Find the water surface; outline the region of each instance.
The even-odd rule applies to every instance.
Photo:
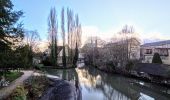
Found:
[[[67,70],[49,69],[47,70],[48,74],[58,76],[61,78],[69,81],[77,87],[77,89],[81,91],[81,94],[82,100],[170,100],[170,89],[166,87],[159,86],[154,84],[143,82],[143,81],[125,77],[118,75],[110,74],[103,72],[100,71],[95,68],[91,67],[82,67],[84,68],[68,69]],[[82,66],[83,64],[79,65]]]

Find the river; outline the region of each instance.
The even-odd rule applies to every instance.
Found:
[[[106,73],[98,70],[97,69],[92,67],[88,67],[84,66],[84,67],[73,69],[60,70],[58,69],[48,69],[47,72],[48,74],[57,76],[65,80],[68,80],[70,83],[75,84],[75,85],[80,92],[81,90],[81,99],[84,100],[170,100],[170,88],[165,87],[154,84],[149,83],[139,80],[131,78],[124,77],[119,75]]]

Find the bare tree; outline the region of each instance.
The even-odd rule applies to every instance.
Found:
[[[85,60],[88,60],[88,63],[93,65],[102,64],[100,63],[104,56],[105,56],[104,47],[106,43],[105,41],[100,38],[96,36],[97,37],[89,37],[86,41],[83,47],[82,48],[82,52],[86,53],[85,54],[85,58],[88,58]]]
[[[140,43],[138,39],[135,35],[136,34],[132,26],[130,27],[126,25],[121,31],[117,33],[118,36],[115,35],[114,40],[112,40],[108,42],[107,43],[100,40],[99,38],[95,37],[90,37],[86,42],[82,49],[85,54],[85,58],[90,62],[90,64],[97,66],[114,66],[113,68],[116,66],[118,66],[123,69],[125,68],[129,61],[133,59],[133,60],[138,58],[134,56],[137,55],[137,52],[140,47]],[[134,51],[135,50],[137,51]]]
[[[72,10],[68,8],[67,9],[67,27],[68,35],[67,33],[68,47],[68,61],[67,59],[68,63],[71,63],[72,61],[72,57],[73,53],[72,48],[72,42],[74,31],[74,22],[73,15],[74,15]]]
[[[76,42],[79,48],[81,45],[81,38],[82,32],[81,25],[79,21],[79,17],[77,13],[75,17],[76,21],[76,35],[75,33],[76,37]]]
[[[73,61],[73,55],[74,55],[73,51],[74,39],[75,28],[75,24],[74,17],[73,19],[74,13],[73,12],[69,13],[71,14],[71,27],[70,31],[71,29],[70,38],[70,50],[71,48],[70,52],[71,64]]]
[[[68,57],[67,62],[70,63],[70,33],[71,29],[70,31],[71,25],[71,11],[68,7],[67,9],[67,39],[68,43],[67,41],[68,47]]]
[[[69,60],[68,58],[69,63],[75,62],[74,63],[77,61],[74,59],[78,59],[78,50],[81,45],[81,33],[82,35],[81,24],[79,23],[79,19],[78,14],[74,15],[73,11],[71,9],[67,8],[67,23],[68,37],[67,36],[68,40],[68,44],[69,50],[68,49]]]
[[[19,48],[17,48],[17,49],[21,48],[19,49],[24,48],[25,48],[25,51],[23,52],[25,55],[25,59],[23,60],[30,63],[28,64],[31,64],[32,66],[33,62],[33,58],[35,55],[35,54],[39,52],[39,50],[38,45],[40,41],[40,37],[38,32],[35,30],[34,31],[30,30],[25,30],[24,36],[25,35],[23,42],[21,43]]]
[[[72,38],[73,48],[76,48],[73,50],[75,50],[74,54],[73,65],[76,65],[76,63],[78,59],[79,52],[79,48],[81,45],[81,33],[82,35],[81,23],[80,25],[78,14],[76,14],[75,17],[75,24],[73,37],[75,38]]]
[[[25,33],[25,37],[24,41],[25,41],[27,45],[29,45],[31,50],[35,52],[36,52],[37,48],[38,50],[38,45],[41,39],[40,38],[39,34],[36,30],[32,31],[30,30],[26,30]]]

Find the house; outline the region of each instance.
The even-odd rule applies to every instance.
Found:
[[[159,53],[160,56],[162,60],[163,64],[170,64],[170,55],[169,57],[170,53],[170,40],[165,40],[167,41],[161,41],[157,42],[147,43],[143,45],[141,45],[140,53],[141,59],[143,63],[151,63],[152,61],[152,60],[154,53]]]
[[[139,60],[140,58],[140,44],[139,40],[135,38],[130,38],[132,39],[128,39],[128,49],[129,55],[128,55],[130,59],[135,60]]]
[[[85,53],[85,62],[89,64],[94,64],[92,65],[97,66],[112,65],[120,67],[125,67],[129,60],[139,60],[140,58],[140,40],[138,38],[134,37],[128,37],[124,38],[120,38],[114,39],[116,41],[112,41],[108,43],[96,41],[91,41],[91,43],[88,43],[84,45],[82,51],[86,52]],[[101,43],[102,43],[102,45],[98,45]]]
[[[41,58],[39,57],[33,57],[33,64],[39,64],[41,62]]]
[[[117,41],[111,42],[106,44],[102,47],[98,48],[98,50],[95,50],[95,47],[94,50],[95,52],[93,54],[97,53],[98,54],[97,57],[99,59],[95,59],[96,61],[95,65],[97,66],[106,65],[112,65],[112,64],[117,67],[125,67],[125,66],[128,62],[130,60],[139,60],[140,56],[140,43],[137,38],[132,38],[128,39],[122,40],[121,39]]]
[[[127,58],[132,60],[136,60],[140,59],[140,43],[138,39],[136,38],[131,38],[126,40],[120,41],[122,40],[115,42],[106,44],[105,47],[106,49],[110,49],[111,51],[111,55],[115,56],[116,57],[123,58]]]
[[[58,54],[58,60],[57,58],[58,64],[60,64],[62,63],[63,51],[63,46],[60,46],[60,48]],[[68,46],[65,46],[65,53],[67,59],[68,56]]]
[[[61,64],[62,62],[63,50],[63,46],[58,46],[57,54],[58,56],[57,60],[58,64]],[[46,57],[50,57],[51,51],[51,49],[49,48],[46,50],[45,50],[43,59],[46,59]],[[66,57],[68,57],[68,46],[65,47]]]

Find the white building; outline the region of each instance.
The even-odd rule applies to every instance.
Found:
[[[58,46],[58,50],[57,54],[58,58],[57,61],[60,65],[62,62],[63,50],[63,46]],[[51,49],[49,48],[46,50],[45,51],[46,57],[50,57],[51,51]],[[68,57],[68,46],[65,46],[65,49],[66,57]],[[44,59],[45,59],[45,58],[44,57]]]
[[[154,53],[159,53],[160,56],[162,60],[163,64],[170,64],[170,55],[169,57],[170,53],[170,40],[165,40],[167,41],[162,41],[150,43],[147,43],[141,46],[141,51],[140,49],[141,54],[141,58],[143,63],[151,63],[152,61],[152,60]]]

